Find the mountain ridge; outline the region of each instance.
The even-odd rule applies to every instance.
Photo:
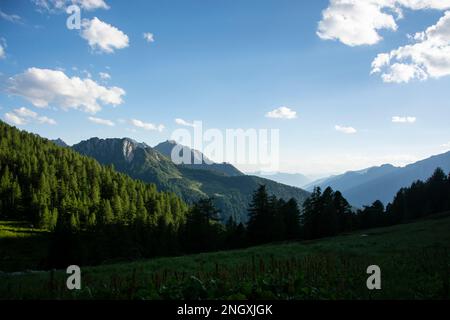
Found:
[[[286,173],[282,172],[270,173],[259,172],[255,172],[253,173],[249,173],[249,175],[254,175],[259,177],[268,179],[284,184],[300,188],[303,188],[313,181],[305,175],[304,175],[300,173]]]
[[[266,185],[268,192],[286,200],[293,198],[301,205],[309,195],[305,190],[258,177],[241,174],[228,175],[224,171],[224,167],[219,164],[212,170],[204,169],[204,165],[187,165],[183,164],[177,165],[159,151],[145,144],[141,144],[129,138],[120,138],[106,139],[92,138],[71,146],[74,150],[84,155],[92,157],[101,163],[107,165],[113,165],[115,169],[132,177],[143,181],[153,183],[161,190],[174,192],[186,201],[191,202],[203,197],[213,197],[218,207],[221,211],[221,220],[225,221],[232,215],[237,222],[247,222],[247,207],[251,200],[252,193],[262,184]],[[226,170],[231,168],[226,166]]]
[[[50,140],[52,142],[58,146],[63,147],[69,147],[69,145],[64,141],[60,138],[56,138],[58,139]]]
[[[229,176],[239,176],[244,174],[232,165],[228,163],[216,163],[211,160],[199,151],[179,144],[174,141],[167,140],[167,141],[160,143],[153,148],[158,151],[170,159],[172,158],[172,152],[174,148],[179,147],[179,151],[178,155],[182,161],[184,161],[184,152],[189,152],[190,156],[187,164],[183,162],[180,165],[189,168],[196,169],[209,170],[222,173]]]
[[[352,205],[359,206],[369,205],[376,200],[382,201],[385,205],[393,200],[393,198],[399,189],[406,187],[415,181],[428,179],[437,167],[441,167],[446,172],[450,172],[450,151],[441,154],[435,155],[408,165],[404,167],[397,167],[390,164],[386,164],[357,171],[350,171],[340,175],[332,176],[328,178],[317,180],[305,186],[306,190],[311,191],[316,186],[324,189],[329,186],[336,190],[342,191],[342,193]]]

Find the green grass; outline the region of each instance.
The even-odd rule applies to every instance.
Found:
[[[241,250],[201,254],[171,258],[165,258],[93,267],[82,267],[82,290],[71,292],[65,288],[66,275],[63,271],[0,275],[0,299],[28,299],[32,298],[49,299],[449,299],[450,265],[450,214],[444,214],[409,224],[371,230],[314,241],[274,244]],[[382,272],[382,291],[369,291],[366,286],[367,275],[366,270],[369,265],[379,265]]]
[[[15,271],[25,269],[35,270],[40,268],[48,252],[48,241],[49,233],[46,231],[32,227],[30,223],[17,221],[0,221],[0,271]]]

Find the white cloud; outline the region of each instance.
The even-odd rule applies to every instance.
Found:
[[[380,72],[382,67],[385,65],[390,63],[390,55],[385,53],[380,53],[382,54],[378,54],[376,58],[373,60],[372,65],[372,69],[371,74],[375,73]]]
[[[319,23],[317,33],[319,37],[325,40],[337,40],[349,46],[370,45],[374,45],[383,39],[379,32],[381,30],[387,30],[396,31],[398,27],[396,21],[404,17],[401,9],[405,8],[415,10],[431,9],[444,10],[450,8],[450,0],[346,0],[330,0],[329,6],[322,12],[322,19]]]
[[[6,55],[5,52],[5,50],[2,44],[0,42],[0,59],[4,59]]]
[[[441,145],[441,148],[448,149],[450,149],[450,142],[446,143],[445,143]]]
[[[37,113],[31,110],[24,107],[20,108],[13,111],[18,115],[23,117],[36,118],[38,116]]]
[[[72,0],[74,3],[80,5],[83,9],[87,10],[104,9],[109,9],[109,7],[105,2],[104,0]]]
[[[114,122],[110,120],[104,119],[93,117],[88,117],[88,120],[91,122],[102,125],[109,126],[115,126],[115,124]]]
[[[111,105],[116,106],[123,103],[123,96],[125,92],[122,88],[116,87],[105,87],[88,78],[84,79],[77,77],[68,77],[64,72],[56,70],[33,68],[28,69],[23,73],[14,76],[9,79],[9,85],[7,89],[9,93],[24,97],[36,107],[46,107],[53,104],[64,109],[79,109],[86,112],[95,113],[101,110],[103,105]]]
[[[4,117],[7,122],[17,125],[24,125],[28,122],[24,121],[26,120],[21,118],[20,117],[13,113],[5,113]]]
[[[22,20],[20,16],[15,14],[8,14],[0,10],[0,18],[1,18],[7,21],[14,23],[22,23]]]
[[[399,6],[403,6],[410,9],[416,10],[433,9],[442,10],[449,9],[450,7],[450,0],[399,0],[395,1],[391,0],[387,1],[385,0],[385,2],[394,2],[398,4]]]
[[[357,130],[355,128],[351,127],[336,125],[335,128],[336,131],[341,132],[347,134],[353,134],[357,133]]]
[[[382,39],[378,32],[381,29],[397,30],[397,26],[394,17],[390,14],[381,11],[379,1],[343,0],[331,0],[329,7],[322,12],[322,19],[319,23],[317,35],[324,40],[338,40],[345,44],[350,46],[367,45],[372,45],[378,42]]]
[[[175,123],[182,126],[195,127],[195,125],[192,121],[192,123],[179,118],[176,118],[175,121]]]
[[[109,9],[109,7],[104,0],[32,0],[35,4],[40,10],[45,10],[49,12],[58,12],[63,11],[69,6],[73,4],[80,6],[84,10],[90,11],[98,9]]]
[[[5,39],[4,38],[0,38],[0,59],[2,59],[6,58],[6,50],[7,44]]]
[[[390,68],[390,72],[382,74],[382,78],[384,82],[389,83],[408,83],[411,79],[416,78],[422,80],[427,80],[427,75],[420,69],[413,65],[400,63],[394,63]],[[376,71],[371,72],[376,74]]]
[[[40,116],[35,112],[31,110],[24,107],[20,107],[22,108],[15,109],[11,112],[5,113],[5,118],[7,121],[16,125],[25,125],[31,122],[42,124],[46,124],[55,125],[56,121],[52,119],[45,116]]]
[[[399,116],[393,116],[392,118],[392,122],[395,123],[409,123],[411,124],[416,122],[416,117],[407,116],[403,117]]]
[[[413,37],[416,43],[400,47],[388,53],[379,54],[372,64],[372,73],[380,73],[384,82],[405,83],[415,79],[420,80],[425,80],[429,78],[439,78],[450,75],[450,11],[447,11],[441,19],[434,25],[426,29],[426,31],[418,33]]]
[[[151,33],[147,32],[143,34],[144,39],[148,42],[151,43],[152,43],[156,40],[154,40],[154,35]]]
[[[99,72],[99,75],[102,80],[107,80],[111,79],[111,77],[109,73],[103,72]]]
[[[94,50],[107,53],[112,53],[116,50],[125,48],[129,46],[129,39],[127,35],[117,28],[94,17],[92,20],[83,20],[82,27],[81,36],[88,41],[89,46]]]
[[[150,131],[157,131],[161,132],[164,130],[165,126],[161,124],[160,125],[156,125],[151,123],[146,123],[140,120],[134,119],[133,119],[129,122],[135,127]]]
[[[281,119],[293,119],[297,118],[297,114],[296,111],[294,111],[287,107],[281,107],[267,113],[266,114],[265,116],[268,118]]]

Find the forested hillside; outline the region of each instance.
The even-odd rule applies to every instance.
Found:
[[[60,147],[38,136],[18,130],[0,121],[0,219],[26,219],[40,227],[52,230],[59,225],[69,226],[71,230],[81,230],[111,224],[132,225],[137,222],[155,227],[161,219],[168,225],[176,227],[185,220],[187,205],[172,193],[158,192],[155,185],[133,180],[126,175],[116,172],[113,168],[100,165],[96,160],[83,156],[68,148]]]
[[[219,217],[222,222],[226,222],[230,216],[238,222],[247,222],[247,208],[252,192],[262,185],[266,185],[269,192],[287,201],[293,197],[301,206],[309,195],[309,193],[301,189],[285,185],[269,180],[254,176],[241,175],[235,168],[228,164],[217,164],[212,166],[210,170],[205,170],[209,165],[205,163],[201,165],[176,165],[169,158],[153,148],[128,138],[118,139],[104,139],[92,138],[76,144],[72,148],[80,153],[94,158],[104,165],[113,165],[119,171],[128,175],[133,178],[156,184],[162,190],[171,191],[183,198],[186,202],[191,203],[205,197],[213,198],[214,203],[220,210]],[[165,153],[170,155],[169,148],[176,146],[172,143],[164,143],[157,147]],[[202,157],[201,153],[192,151],[192,157]]]
[[[450,210],[450,177],[439,167],[426,182],[418,181],[398,192],[393,202],[386,207],[378,200],[354,213],[349,203],[340,192],[327,188],[323,192],[317,187],[301,209],[297,200],[298,190],[267,180],[250,176],[237,176],[231,177],[209,171],[175,166],[164,156],[153,150],[155,157],[146,157],[153,151],[128,140],[112,140],[112,148],[120,153],[116,159],[118,165],[125,165],[140,157],[146,161],[155,160],[154,166],[167,164],[167,168],[176,170],[156,171],[176,175],[181,174],[183,179],[196,182],[206,195],[212,194],[214,198],[202,196],[189,206],[173,193],[159,192],[155,185],[136,180],[116,171],[112,166],[101,165],[94,159],[81,155],[69,148],[59,146],[36,135],[24,132],[0,122],[0,220],[18,220],[30,223],[30,227],[49,231],[49,248],[38,267],[45,268],[63,266],[73,263],[84,265],[98,264],[113,259],[132,259],[239,248],[251,245],[280,241],[328,237],[355,230],[386,226],[406,222],[433,214]],[[245,224],[230,217],[225,224],[219,223],[221,210],[215,205],[222,202],[225,195],[241,202],[249,222]],[[97,156],[105,156],[104,150],[93,146]],[[144,162],[150,168],[153,162]],[[20,247],[19,241],[14,244]]]

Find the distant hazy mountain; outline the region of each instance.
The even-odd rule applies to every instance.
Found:
[[[59,138],[54,140],[49,140],[51,141],[57,145],[63,147],[69,147],[62,139]]]
[[[305,175],[296,173],[297,174],[284,173],[278,172],[280,173],[273,173],[255,172],[257,173],[252,173],[252,175],[276,181],[277,182],[296,187],[301,188],[302,188],[311,182],[311,179],[306,176]]]
[[[361,206],[370,204],[376,200],[380,200],[386,204],[392,201],[397,192],[403,187],[410,186],[415,180],[425,180],[429,178],[437,167],[441,167],[447,174],[450,170],[450,152],[443,153],[409,165],[405,167],[395,167],[389,164],[378,167],[374,167],[359,171],[349,172],[316,181],[305,186],[305,189],[311,191],[316,185],[323,189],[329,186],[336,190],[340,190],[350,203],[355,206]]]
[[[214,171],[220,173],[230,176],[238,176],[245,175],[232,165],[227,163],[215,163],[209,159],[199,151],[191,149],[191,148],[177,144],[175,141],[166,141],[155,146],[154,149],[158,151],[170,159],[171,157],[172,151],[175,147],[179,147],[179,153],[180,159],[183,159],[184,153],[186,150],[190,155],[188,162],[181,165],[191,169],[197,169]]]
[[[80,153],[94,158],[103,164],[114,165],[115,169],[127,174],[133,178],[156,184],[160,190],[173,191],[189,202],[205,196],[214,197],[217,205],[221,209],[222,221],[232,215],[239,221],[247,221],[247,207],[251,200],[252,193],[263,183],[267,186],[268,192],[284,199],[295,198],[301,205],[310,194],[302,189],[289,186],[255,176],[248,176],[241,173],[231,165],[217,164],[214,170],[208,169],[203,169],[203,165],[175,165],[170,159],[154,148],[127,138],[119,139],[105,139],[93,138],[75,145],[73,149]],[[166,154],[173,143],[168,142],[157,147]],[[200,155],[195,151],[196,156]]]
[[[340,175],[331,176],[327,178],[323,178],[310,183],[303,187],[308,190],[312,190],[315,186],[324,187],[331,186],[333,189],[343,191],[352,188],[370,181],[389,173],[394,171],[398,168],[388,164],[377,167],[373,167],[357,171],[350,171]]]

